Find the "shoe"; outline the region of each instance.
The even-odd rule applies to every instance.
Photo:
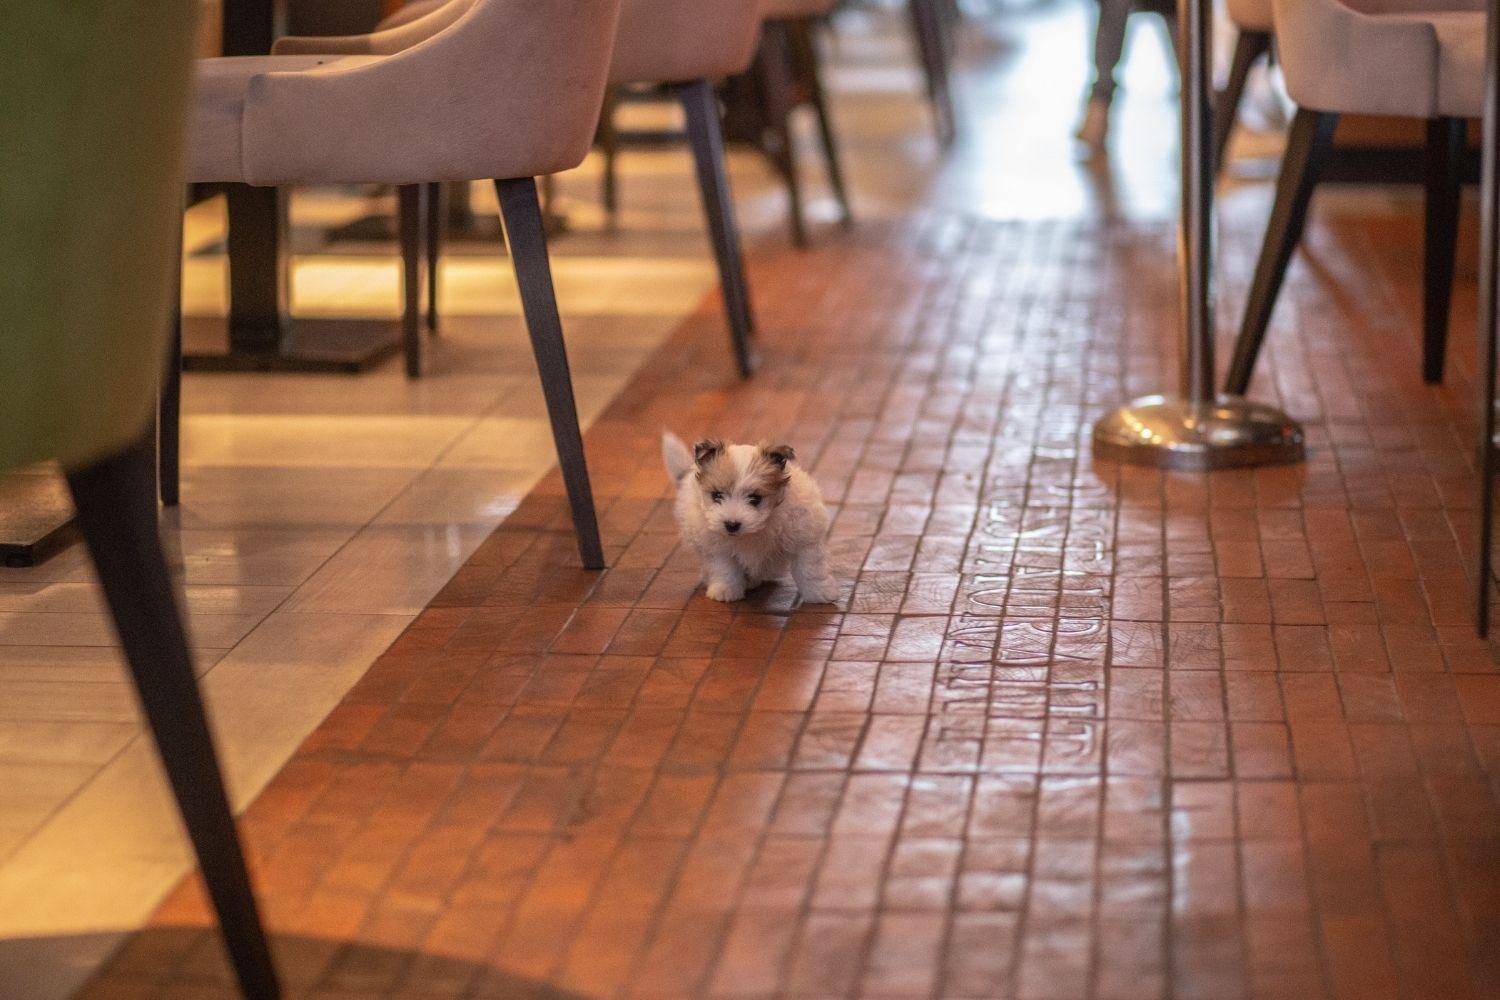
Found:
[[[1110,106],[1107,102],[1091,98],[1086,104],[1082,120],[1075,134],[1077,139],[1090,146],[1097,148],[1103,146],[1108,135]]]

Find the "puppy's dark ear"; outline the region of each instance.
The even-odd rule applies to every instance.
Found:
[[[795,453],[792,447],[784,444],[778,445],[772,445],[763,442],[759,447],[760,453],[768,460],[783,470],[795,459]]]
[[[724,451],[724,443],[717,439],[706,439],[694,444],[694,455],[695,463],[700,467],[705,466]]]

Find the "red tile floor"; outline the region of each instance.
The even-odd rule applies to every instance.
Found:
[[[765,359],[753,382],[734,381],[715,302],[706,303],[587,436],[611,568],[599,575],[579,569],[555,475],[506,522],[317,731],[244,817],[244,827],[284,973],[298,997],[963,997],[986,998],[1479,997],[1500,995],[1500,669],[1468,623],[1466,568],[1475,492],[1467,460],[1468,337],[1447,390],[1420,387],[1409,244],[1384,240],[1374,224],[1321,223],[1280,316],[1261,393],[1308,420],[1310,459],[1300,467],[1176,477],[1092,461],[1087,427],[1106,408],[1169,377],[1174,293],[1171,229],[1158,225],[988,222],[930,211],[753,260]],[[701,597],[694,560],[676,544],[656,439],[661,429],[793,442],[837,509],[831,543],[847,595],[840,607],[800,607],[786,584],[726,607]],[[91,986],[89,998],[188,998],[229,993],[198,888],[187,883]],[[1231,262],[1254,250],[1250,224],[1224,250]]]

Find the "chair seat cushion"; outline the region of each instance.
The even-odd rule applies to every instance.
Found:
[[[302,70],[355,57],[301,56],[265,56],[261,57],[221,57],[198,60],[196,65],[195,104],[189,138],[186,180],[192,183],[246,182],[243,149],[243,123],[246,95],[254,79],[270,72]]]

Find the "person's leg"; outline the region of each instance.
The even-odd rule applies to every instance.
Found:
[[[1133,6],[1133,0],[1101,0],[1094,46],[1094,67],[1095,75],[1082,122],[1077,133],[1080,139],[1091,144],[1101,144],[1107,135],[1109,110],[1116,87],[1114,73],[1122,56],[1127,20]]]

